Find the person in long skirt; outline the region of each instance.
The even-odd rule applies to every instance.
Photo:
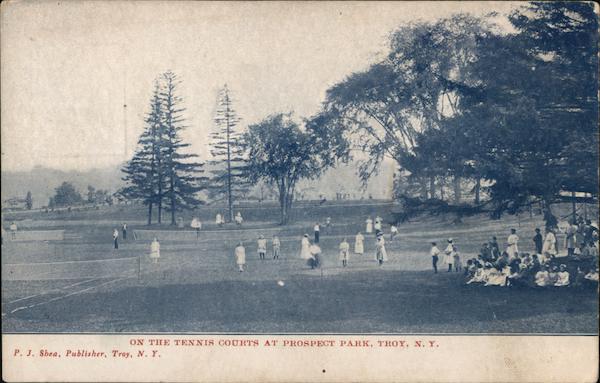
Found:
[[[432,246],[430,252],[430,254],[432,258],[432,265],[434,270],[434,274],[438,272],[437,265],[439,258],[440,251],[437,246],[436,242],[432,242],[431,244]]]
[[[118,228],[114,228],[113,233],[114,249],[118,249],[118,241],[119,233],[117,229]]]
[[[385,247],[385,241],[382,233],[381,233],[377,236],[376,249],[376,259],[381,267],[385,261],[387,261],[387,253]]]
[[[126,240],[127,238],[127,224],[125,223],[123,223],[122,228],[122,236],[123,240]]]
[[[556,250],[556,238],[552,230],[553,229],[547,228],[546,231],[546,236],[543,244],[542,253],[545,257],[550,258],[555,257],[557,253]]]
[[[310,247],[310,242],[308,236],[308,234],[304,234],[304,235],[301,241],[301,250],[300,255],[301,259],[307,260],[311,258]]]
[[[369,216],[365,222],[366,222],[366,228],[365,232],[368,234],[371,234],[373,231],[373,221],[370,216]]]
[[[451,272],[452,270],[452,266],[454,262],[454,250],[453,239],[451,238],[447,240],[448,244],[444,252],[445,254],[446,263],[448,264],[448,270],[446,271]]]
[[[364,236],[360,233],[362,232],[358,232],[355,238],[355,246],[354,250],[355,254],[363,255],[364,253]]]
[[[243,222],[243,218],[241,214],[242,213],[238,211],[234,219],[235,219],[235,221],[238,226],[242,224]]]
[[[343,241],[340,243],[339,248],[340,251],[339,258],[342,262],[342,267],[346,267],[348,263],[350,250],[350,246],[345,237],[344,237]]]
[[[575,220],[572,220],[569,224],[566,230],[565,245],[567,252],[567,256],[573,256],[575,253],[575,251],[578,233],[578,228],[575,224]]]
[[[259,259],[264,260],[267,250],[267,242],[263,235],[260,235],[257,244]]]
[[[196,239],[199,239],[201,224],[200,220],[196,217],[195,216],[192,220],[190,225],[192,229],[194,229],[196,233]]]
[[[224,222],[223,216],[219,213],[217,213],[215,220],[216,225],[220,227],[223,226]]]
[[[151,248],[150,257],[153,263],[158,263],[159,257],[160,259],[160,244],[157,238],[155,237],[152,242],[151,244]]]
[[[507,241],[508,245],[506,250],[509,256],[509,260],[511,261],[515,258],[517,257],[519,251],[518,248],[518,244],[519,238],[516,233],[516,229],[512,228],[514,229],[511,229],[511,234],[508,236]]]
[[[280,240],[279,240],[278,236],[274,236],[272,241],[273,249],[273,259],[279,259],[281,244]]]
[[[244,247],[242,242],[239,242],[238,246],[236,247],[234,252],[235,254],[235,260],[238,267],[239,272],[243,272],[246,261],[245,247]]]

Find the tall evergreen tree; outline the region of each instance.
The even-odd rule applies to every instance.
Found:
[[[162,212],[162,202],[165,188],[163,163],[162,159],[164,150],[162,143],[164,130],[162,124],[163,117],[162,102],[160,95],[160,85],[156,80],[154,90],[150,105],[150,111],[145,120],[146,126],[138,141],[138,146],[134,155],[122,170],[126,175],[122,178],[127,184],[120,192],[125,198],[142,200],[144,204],[148,206],[148,224],[152,223],[152,216],[153,206],[156,205],[158,210],[157,221],[161,224]]]
[[[164,85],[160,95],[163,109],[161,145],[162,160],[161,167],[165,170],[166,189],[164,196],[168,200],[172,226],[176,223],[175,215],[177,210],[188,208],[193,208],[202,203],[195,194],[204,188],[207,178],[202,176],[203,171],[203,163],[189,161],[198,155],[182,152],[191,145],[184,143],[179,134],[185,129],[182,113],[186,110],[181,107],[182,98],[175,93],[180,82],[172,71],[168,71],[162,75]]]
[[[216,129],[211,135],[211,151],[212,159],[210,163],[212,168],[212,177],[210,185],[211,197],[217,199],[225,199],[227,203],[229,220],[233,221],[233,203],[235,196],[243,194],[248,188],[248,184],[244,174],[245,164],[244,151],[241,140],[242,132],[238,129],[240,120],[233,107],[230,92],[226,84],[220,91],[218,97],[216,114],[214,118]]]

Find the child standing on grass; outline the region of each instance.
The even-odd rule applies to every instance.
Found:
[[[158,263],[158,261],[160,257],[160,244],[157,238],[155,237],[152,242],[151,244],[151,248],[150,259],[151,257],[153,263]]]
[[[430,252],[430,254],[432,258],[432,264],[434,271],[434,273],[438,273],[437,265],[439,258],[440,251],[437,246],[436,242],[432,242],[431,244],[432,246]]]
[[[394,237],[398,234],[398,229],[396,225],[394,223],[390,228],[390,241],[392,241]]]
[[[12,222],[10,226],[11,235],[11,239],[14,240],[16,239],[17,227],[16,223],[14,222]]]
[[[267,242],[263,235],[260,235],[258,240],[257,243],[258,247],[258,251],[259,259],[264,260],[265,258],[266,253],[267,249]]]
[[[236,263],[238,267],[239,272],[243,272],[246,260],[245,249],[242,242],[239,242],[238,246],[235,249],[234,254],[235,252],[235,257]]]
[[[114,249],[118,249],[118,241],[119,233],[117,229],[118,228],[114,228],[113,233]]]
[[[274,235],[272,243],[273,245],[273,259],[279,259],[280,251],[281,244],[279,239],[276,235],[275,237]]]
[[[350,246],[345,237],[344,237],[343,241],[340,243],[339,247],[340,253],[339,258],[342,262],[342,266],[345,267],[347,266],[349,258]]]
[[[376,259],[378,262],[381,267],[385,261],[387,261],[387,253],[385,247],[385,241],[382,233],[378,233],[380,234],[377,236],[376,249]]]
[[[355,238],[355,250],[354,252],[361,255],[364,254],[364,236],[360,233],[362,232],[358,232]]]
[[[373,231],[373,221],[370,216],[369,216],[365,222],[366,224],[366,232],[367,234],[371,234]]]

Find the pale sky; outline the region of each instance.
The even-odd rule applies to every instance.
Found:
[[[272,113],[294,111],[297,117],[309,117],[317,112],[328,88],[354,71],[364,70],[386,51],[388,34],[402,24],[416,19],[431,20],[458,12],[468,12],[480,15],[493,11],[505,13],[516,7],[515,3],[492,2],[346,3],[287,2],[245,3],[79,1],[75,2],[2,2],[1,35],[2,64],[1,103],[2,171],[26,170],[38,165],[67,170],[82,170],[119,164],[131,156],[143,127],[143,118],[148,109],[154,79],[169,68],[183,80],[179,94],[183,97],[188,128],[183,138],[192,144],[192,150],[205,158],[208,133],[213,127],[212,119],[218,90],[225,82],[233,93],[236,108],[244,126],[258,121]]]

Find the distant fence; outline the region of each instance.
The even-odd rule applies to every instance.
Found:
[[[4,234],[4,239],[10,241],[59,241],[64,240],[64,236],[65,230],[53,230],[39,231],[21,231],[11,232],[9,231]]]
[[[134,240],[150,241],[156,238],[161,241],[194,241],[198,239],[203,241],[210,240],[216,240],[225,239],[231,234],[235,234],[236,240],[245,240],[256,239],[257,233],[261,233],[265,235],[270,234],[277,234],[281,232],[282,228],[262,228],[264,229],[242,230],[229,230],[225,229],[221,230],[202,231],[197,235],[196,231],[156,230],[134,230]]]

